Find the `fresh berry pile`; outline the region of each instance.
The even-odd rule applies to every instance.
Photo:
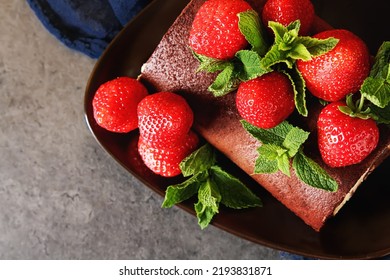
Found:
[[[137,111],[140,137],[138,148],[141,156],[147,166],[154,172],[165,177],[172,177],[180,174],[181,172],[179,165],[184,158],[194,151],[198,144],[198,138],[196,134],[190,130],[193,123],[193,112],[184,98],[174,93],[168,92],[159,92],[146,97],[139,103]]]
[[[340,167],[360,163],[376,148],[379,139],[378,118],[373,107],[387,108],[390,99],[388,89],[377,81],[381,77],[387,77],[379,70],[388,66],[379,63],[372,69],[371,57],[364,41],[350,31],[342,29],[329,30],[316,34],[310,34],[315,13],[312,3],[308,0],[267,0],[262,11],[255,11],[245,0],[208,0],[201,7],[194,18],[188,40],[189,46],[200,63],[201,70],[218,73],[215,82],[208,88],[217,98],[233,91],[236,96],[236,106],[239,114],[245,122],[259,129],[278,129],[296,109],[303,117],[310,117],[306,102],[306,94],[310,94],[319,100],[330,103],[322,111],[317,122],[318,145],[323,161],[331,167]],[[199,139],[191,129],[194,118],[192,110],[182,96],[169,92],[160,92],[149,95],[146,89],[137,79],[121,77],[103,84],[97,91],[93,100],[94,118],[99,125],[112,132],[125,133],[139,128],[138,150],[146,166],[157,174],[168,177],[180,174],[180,162],[197,148]],[[280,147],[275,157],[279,164],[297,153],[289,151],[287,158],[284,154],[290,147]],[[385,50],[379,61],[388,61],[389,52]],[[307,139],[306,134],[302,132],[302,138]],[[288,165],[283,168],[287,173]],[[271,159],[262,158],[263,162]],[[263,31],[267,29],[274,34]]]
[[[218,73],[214,82],[210,85],[209,90],[217,98],[229,93],[236,94],[236,105],[238,113],[246,123],[244,127],[253,135],[263,134],[262,129],[271,129],[272,133],[280,127],[296,109],[301,116],[310,117],[306,102],[306,95],[310,94],[320,102],[331,103],[324,108],[318,120],[318,145],[323,161],[331,167],[340,167],[360,163],[376,148],[379,137],[378,123],[389,123],[389,119],[383,120],[382,115],[389,116],[390,90],[390,78],[384,69],[389,69],[390,46],[385,44],[381,52],[383,57],[377,58],[377,66],[372,68],[370,53],[364,41],[350,31],[343,29],[326,30],[315,35],[311,33],[315,15],[314,8],[310,0],[268,0],[261,11],[249,10],[239,1],[238,9],[226,16],[226,11],[236,5],[236,1],[213,0],[204,2],[194,20],[189,39],[189,45],[200,65],[199,69],[207,72]],[[280,156],[291,158],[283,154],[289,147],[279,147],[279,151],[262,150],[270,157],[258,156],[261,161],[279,165],[286,160]],[[242,34],[247,43],[235,44],[217,33],[222,32],[226,34]],[[267,164],[267,168],[257,168],[274,172],[274,168]],[[213,54],[222,52],[230,55],[218,56]],[[279,168],[287,174],[287,166]],[[223,22],[223,29],[215,23]]]
[[[197,148],[199,140],[197,135],[190,130],[193,122],[193,112],[184,98],[174,93],[166,92],[155,93],[149,95],[146,88],[138,80],[128,77],[120,77],[102,84],[96,92],[93,101],[94,116],[97,123],[102,127],[112,132],[122,133],[126,133],[139,128],[140,137],[138,143],[138,150],[141,157],[147,167],[157,174],[166,177],[171,177],[179,175],[181,171],[179,166],[180,162]]]
[[[199,71],[217,73],[215,81],[209,87],[209,91],[217,98],[229,93],[235,94],[236,107],[244,129],[263,144],[259,148],[254,173],[273,173],[279,170],[288,177],[294,168],[297,177],[309,185],[329,191],[337,191],[338,184],[321,167],[303,153],[303,146],[310,133],[290,124],[288,120],[295,110],[304,117],[312,117],[307,108],[306,94],[311,94],[313,99],[324,104],[317,120],[318,147],[323,160],[329,167],[336,168],[360,163],[374,151],[379,141],[378,123],[390,124],[390,42],[385,42],[379,50],[373,64],[367,47],[363,40],[348,30],[340,29],[324,31],[318,34],[311,34],[315,11],[310,0],[268,0],[262,11],[255,11],[245,0],[207,0],[200,8],[193,21],[188,40],[188,44],[199,64]],[[137,156],[129,152],[129,157],[140,157],[144,167],[161,176],[172,177],[181,174],[188,179],[180,185],[168,186],[163,207],[170,207],[187,199],[197,193],[199,201],[195,205],[199,225],[204,229],[218,211],[219,204],[236,209],[261,206],[261,200],[235,178],[221,169],[216,163],[216,156],[208,144],[198,148],[199,138],[192,130],[194,115],[186,100],[180,95],[170,92],[148,93],[146,88],[136,78],[120,77],[100,85],[93,99],[93,110],[96,123],[110,132],[125,133],[138,129],[140,133],[136,143],[129,143],[131,149],[138,151]]]

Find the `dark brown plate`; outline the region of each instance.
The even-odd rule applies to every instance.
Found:
[[[315,232],[235,166],[221,156],[222,163],[256,192],[263,199],[264,207],[239,211],[222,208],[220,212],[213,220],[213,225],[237,236],[265,246],[311,257],[335,259],[355,259],[378,258],[390,253],[390,185],[384,174],[389,171],[389,160],[387,160],[371,174],[337,216],[329,220],[321,232]],[[165,32],[188,2],[181,0],[155,0],[116,37],[98,61],[87,84],[85,96],[85,110],[86,120],[93,135],[103,148],[119,163],[147,186],[160,195],[164,195],[165,189],[168,185],[180,181],[182,178],[166,179],[155,175],[148,171],[137,156],[136,149],[137,132],[126,134],[111,133],[99,127],[93,118],[92,101],[95,91],[102,83],[119,76],[129,76],[136,77],[140,72],[141,65],[147,60]],[[373,13],[377,10],[384,15],[386,0],[378,0],[369,7],[357,4],[356,1],[333,1],[314,1],[319,15],[336,27],[341,26],[330,11],[337,11],[345,6],[343,20],[348,16],[350,22],[372,21],[380,15]],[[365,39],[374,53],[382,40],[390,38],[379,32],[388,32],[385,22],[374,31],[351,25],[345,27],[357,33]],[[179,205],[181,208],[193,214],[193,200]],[[371,17],[366,16],[371,8],[373,12]],[[346,10],[349,6],[353,10]]]

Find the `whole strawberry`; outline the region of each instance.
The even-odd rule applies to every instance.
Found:
[[[189,45],[195,53],[209,57],[223,60],[234,57],[236,52],[246,47],[247,43],[246,39],[241,33],[238,26],[238,13],[252,9],[248,3],[242,0],[209,0],[202,5],[198,11],[193,22],[189,37]]]
[[[260,128],[268,129],[276,126],[284,120],[293,112],[295,107],[293,87],[289,78],[284,74],[275,71],[240,84],[236,96],[236,105],[240,116],[248,122]]]
[[[370,70],[370,56],[369,51],[365,43],[356,35],[349,31],[340,29],[321,32],[313,37],[320,39],[332,37],[340,40],[336,46],[328,52],[322,55],[315,57],[308,61],[297,60],[297,66],[305,81],[308,89],[314,96],[327,101],[337,101],[342,99],[348,94],[357,92],[365,79],[369,74]]]
[[[325,163],[332,167],[341,167],[356,164],[360,162],[364,159],[376,148],[379,138],[379,130],[374,120],[370,119],[363,119],[356,117],[350,117],[349,115],[342,113],[339,109],[340,106],[346,106],[345,102],[332,102],[322,109],[317,122],[318,132],[318,144],[321,155]]]
[[[173,177],[181,174],[180,165],[181,161],[195,150],[198,144],[199,140],[197,135],[191,131],[184,137],[181,143],[175,146],[163,147],[156,147],[152,146],[142,137],[139,138],[138,146],[138,150],[141,157],[146,166],[152,171],[156,174],[160,175],[164,177]]]
[[[176,146],[182,143],[189,131],[193,123],[193,114],[192,110],[184,98],[177,94],[169,92],[161,92],[149,95],[140,102],[137,109],[139,131],[143,141],[154,147],[163,147]]]
[[[288,26],[291,23],[296,20],[300,20],[301,28],[300,26],[299,35],[308,35],[311,29],[312,24],[314,19],[315,13],[313,5],[310,0],[268,0],[265,4],[262,13],[262,19],[264,26],[268,26],[268,21],[274,21],[283,24],[284,26]]]
[[[148,95],[148,91],[141,82],[133,78],[127,77],[119,77],[103,84],[99,87],[94,96],[92,104],[93,104],[93,111],[94,117],[98,125],[112,132],[126,133],[137,128],[138,127],[137,110],[138,103],[145,97]]]

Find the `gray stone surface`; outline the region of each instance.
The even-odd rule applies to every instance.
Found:
[[[83,103],[84,90],[95,61],[79,53],[69,50],[48,33],[32,12],[25,1],[10,1],[0,0],[0,162],[0,259],[275,259],[279,258],[279,252],[241,239],[213,227],[201,231],[197,225],[194,217],[177,208],[162,210],[160,206],[162,199],[129,174],[102,150],[88,130],[84,120]]]

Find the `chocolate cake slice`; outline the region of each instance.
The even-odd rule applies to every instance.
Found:
[[[311,132],[309,143],[305,144],[305,153],[314,160],[332,176],[339,184],[339,189],[335,192],[329,192],[309,186],[298,179],[293,170],[291,170],[291,178],[279,172],[271,174],[253,174],[255,162],[258,155],[256,150],[261,144],[244,130],[240,122],[240,117],[235,107],[235,92],[216,99],[207,89],[214,79],[216,75],[197,71],[199,63],[193,56],[187,44],[191,25],[197,11],[206,0],[192,0],[169,29],[151,56],[141,69],[141,77],[142,81],[152,86],[157,91],[170,91],[178,93],[185,97],[194,111],[195,119],[195,130],[217,149],[243,170],[276,198],[315,230],[319,231],[327,219],[335,215],[363,181],[390,153],[390,129],[385,126],[380,126],[380,138],[378,146],[372,154],[359,164],[341,168],[331,168],[325,165],[321,159],[316,142],[316,123],[320,108],[320,105],[310,105],[309,110],[309,116],[305,118],[295,118],[292,122],[304,129]],[[316,33],[331,27],[317,17],[312,32]],[[247,1],[259,12],[265,1]]]

